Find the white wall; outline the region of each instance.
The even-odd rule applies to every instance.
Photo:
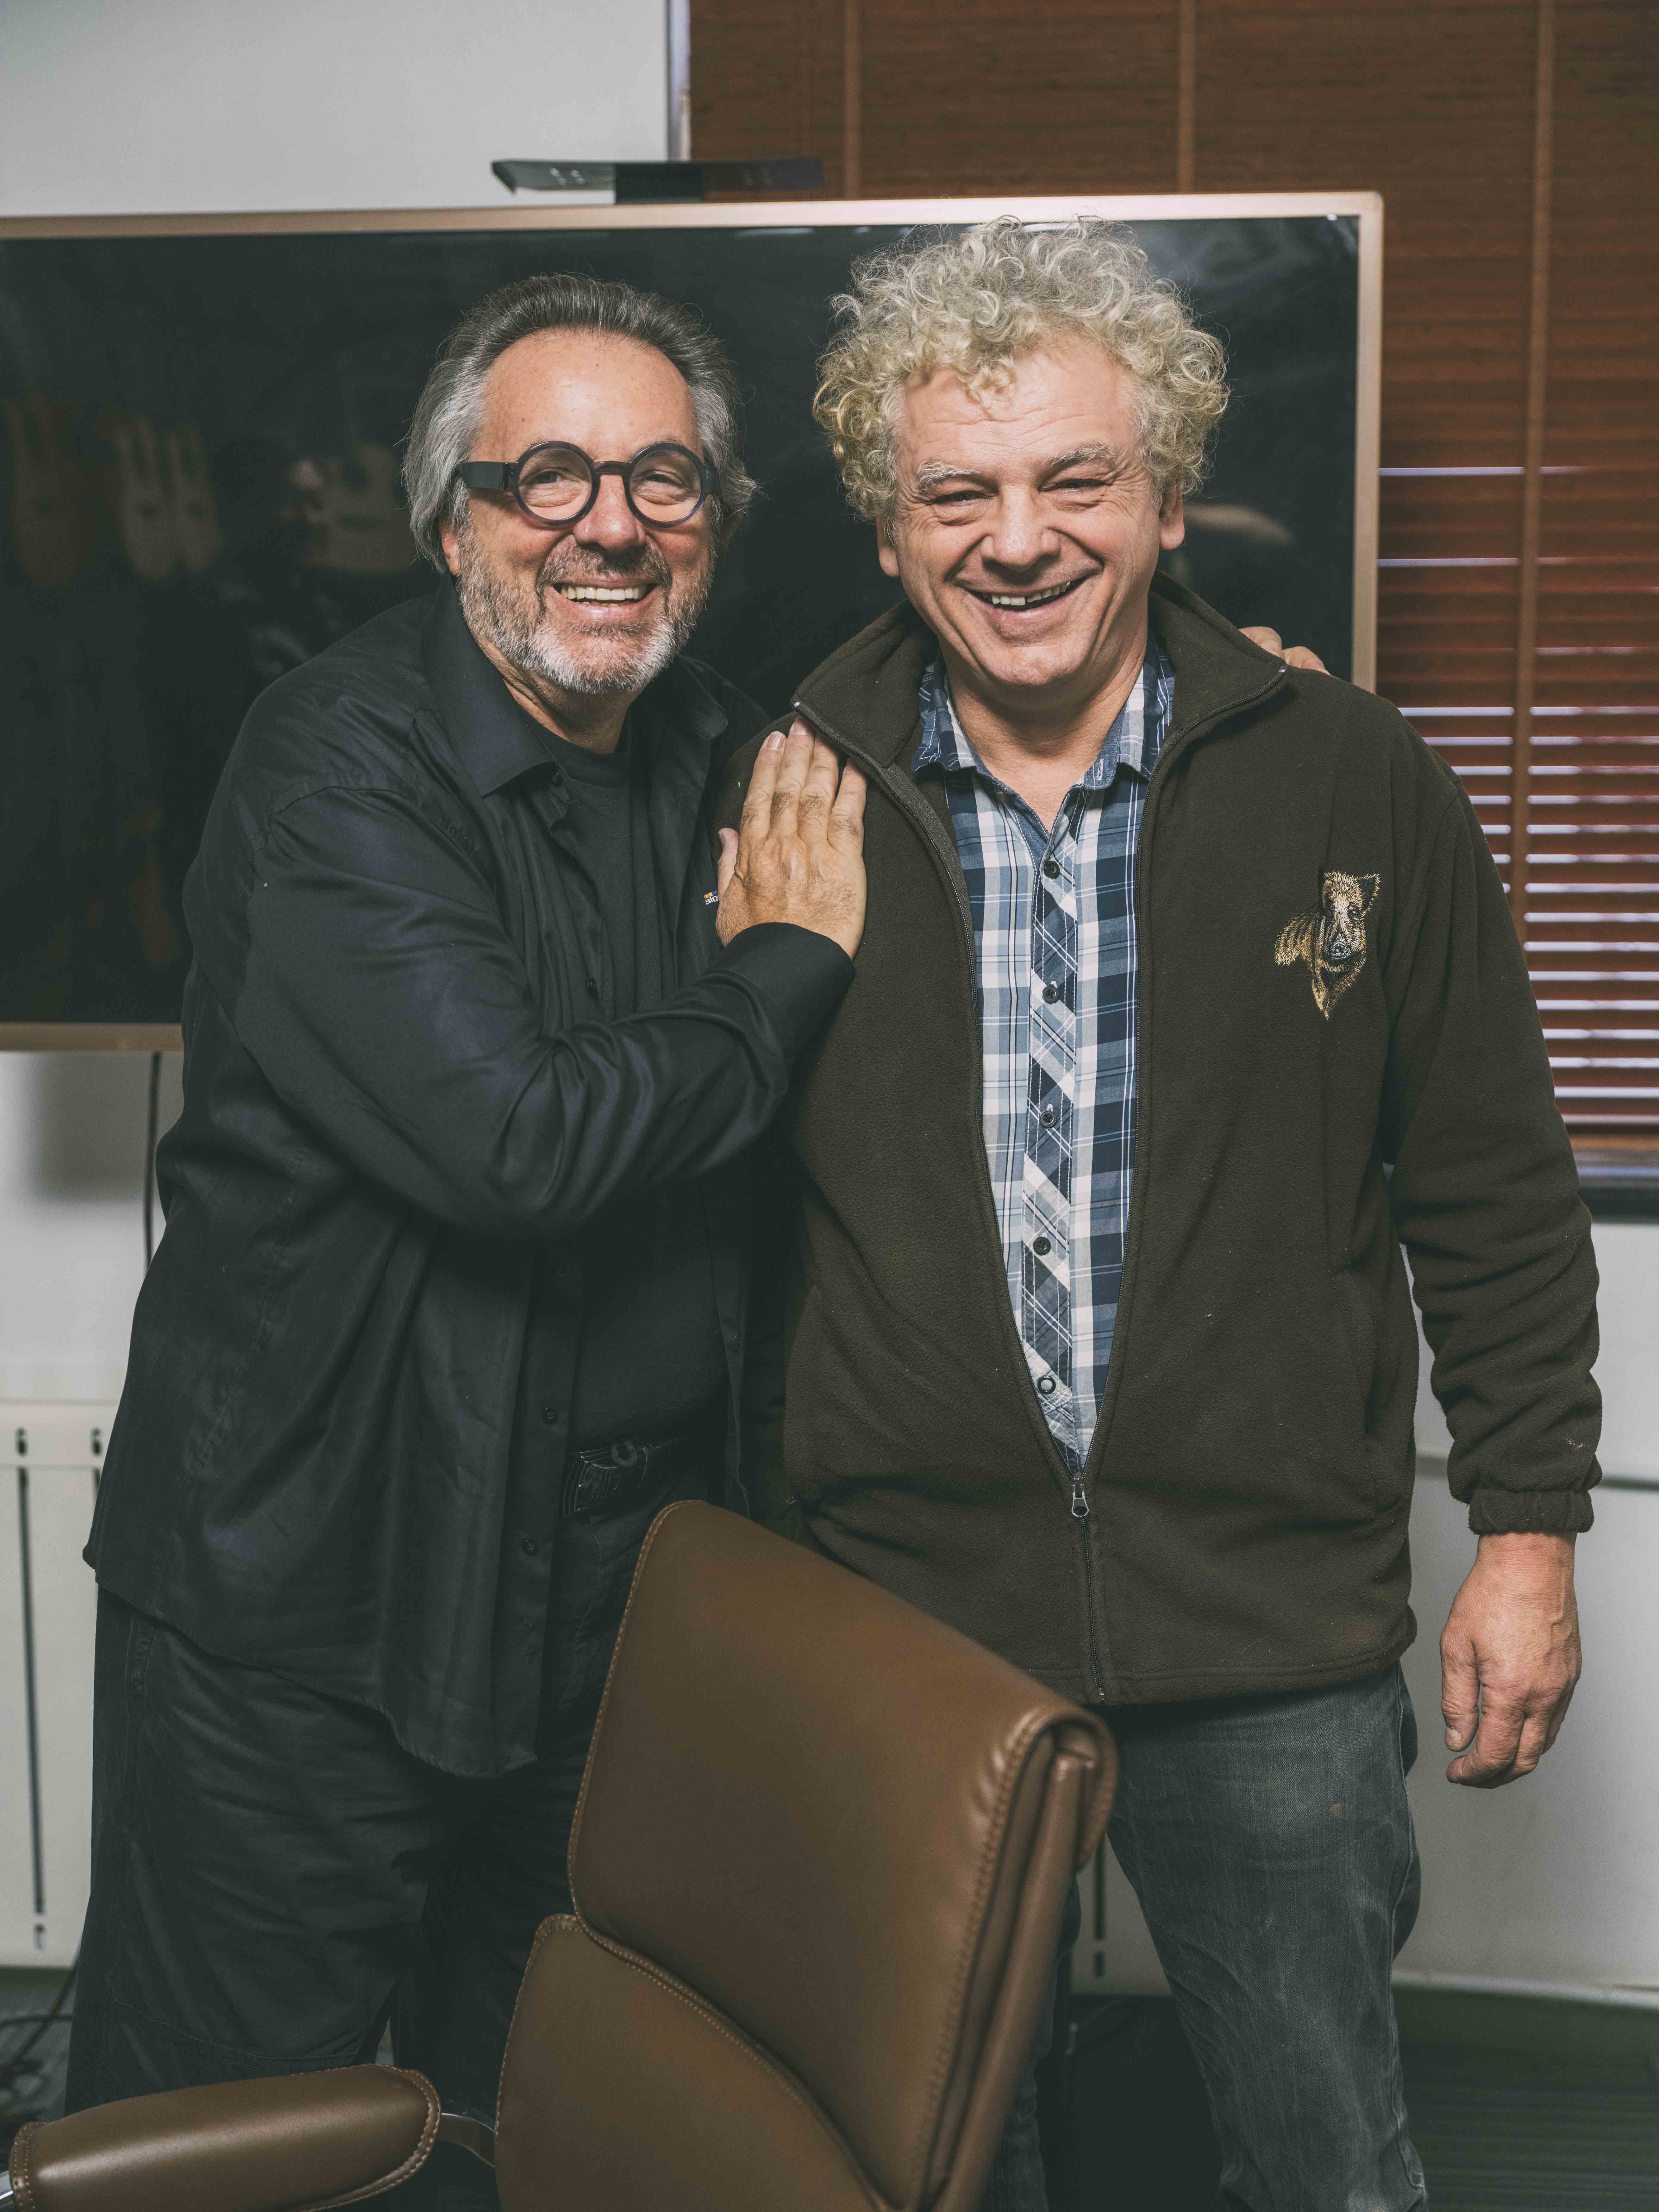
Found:
[[[1598,1224],[1594,1240],[1601,1274],[1600,1308],[1601,1349],[1596,1371],[1604,1395],[1601,1465],[1608,1474],[1659,1479],[1659,1224]],[[1443,1460],[1450,1448],[1449,1433],[1429,1387],[1429,1359],[1425,1346],[1421,1352],[1417,1426],[1419,1452]],[[1659,1516],[1659,1496],[1654,1497],[1654,1510]]]
[[[0,0],[0,215],[494,205],[510,200],[489,164],[503,156],[663,159],[667,147],[666,0]]]
[[[145,1055],[71,1053],[45,1055],[0,1053],[0,1401],[116,1399],[125,1373],[131,1310],[143,1268],[141,1195],[149,1060]],[[178,1109],[182,1060],[171,1054],[162,1061],[161,1127],[169,1126]]]

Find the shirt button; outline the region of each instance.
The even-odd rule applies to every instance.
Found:
[[[1060,986],[1051,981],[1043,985],[1042,996],[1045,1002],[1054,1003],[1060,995]]]
[[[1038,1391],[1045,1396],[1052,1395],[1057,1388],[1056,1380],[1053,1375],[1046,1374],[1039,1378],[1037,1383]]]
[[[1061,873],[1061,868],[1057,860],[1051,858],[1044,860],[1042,864],[1042,872],[1045,876],[1051,878],[1058,878]]]
[[[599,996],[599,987],[596,981],[590,977],[586,981],[586,988],[588,994],[596,999]]]
[[[1043,1127],[1053,1127],[1057,1117],[1055,1106],[1050,1104],[1045,1104],[1041,1110],[1039,1118]]]
[[[1033,1241],[1032,1250],[1039,1256],[1046,1256],[1052,1249],[1050,1240],[1045,1236],[1039,1236]]]
[[[539,1549],[536,1540],[526,1534],[520,1537],[520,1547],[522,1553],[527,1556],[534,1556]]]
[[[558,1425],[562,1418],[561,1409],[555,1404],[549,1403],[543,1406],[541,1409],[541,1418],[544,1423],[550,1426]]]

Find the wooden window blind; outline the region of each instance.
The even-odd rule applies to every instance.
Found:
[[[691,0],[694,148],[704,155],[818,154],[831,194],[1377,189],[1386,206],[1379,687],[1463,776],[1504,875],[1534,978],[1564,1114],[1582,1145],[1626,1148],[1659,1166],[1659,7],[1648,0]]]

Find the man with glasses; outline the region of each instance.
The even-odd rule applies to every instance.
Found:
[[[568,1906],[565,1850],[596,1707],[640,1541],[654,1512],[680,1496],[749,1502],[740,1445],[749,1230],[744,1156],[782,1099],[794,1060],[845,990],[863,924],[862,777],[803,731],[769,750],[744,836],[717,838],[709,803],[727,753],[763,717],[720,678],[679,657],[753,487],[738,459],[732,371],[695,317],[619,285],[551,276],[487,299],[453,334],[419,402],[405,467],[415,534],[457,587],[391,611],[283,679],[257,702],[229,759],[185,894],[192,940],[184,1113],[160,1154],[167,1231],[144,1286],[89,1555],[100,1580],[93,1883],[70,2051],[70,2108],[161,2088],[372,2059],[394,1998],[396,2055],[433,2077],[447,2105],[489,2122],[514,1998],[538,1923]],[[430,2202],[494,2202],[483,2167],[441,2160],[414,2187]]]

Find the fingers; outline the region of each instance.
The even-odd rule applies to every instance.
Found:
[[[1577,1685],[1577,1675],[1568,1683],[1549,1714],[1543,1747],[1547,1751],[1552,1747],[1559,1734],[1572,1699]]]
[[[1534,1771],[1548,1746],[1550,1715],[1548,1711],[1528,1712],[1524,1719],[1512,1765],[1504,1780],[1519,1778]]]
[[[862,850],[864,817],[868,783],[861,770],[849,762],[842,769],[838,791],[830,814],[828,835],[831,843],[842,848],[856,852]]]
[[[770,822],[772,800],[785,741],[784,732],[774,730],[764,740],[753,767],[742,811],[742,833],[745,838],[752,835],[763,835]]]
[[[1310,648],[1300,646],[1285,648],[1279,633],[1267,625],[1245,626],[1241,632],[1263,650],[1283,659],[1287,666],[1319,672],[1328,672],[1322,659]]]
[[[717,867],[717,894],[722,897],[728,889],[735,872],[738,849],[738,839],[737,831],[728,828],[723,828],[719,831],[720,854]]]
[[[801,835],[810,840],[824,840],[830,833],[832,807],[836,796],[840,769],[840,759],[833,748],[816,738],[800,798],[799,817]]]
[[[772,798],[771,829],[775,836],[789,838],[798,833],[808,780],[820,750],[827,755],[833,772],[834,756],[801,720],[791,724],[783,749]],[[827,810],[827,792],[823,800]]]
[[[1442,1708],[1447,1747],[1455,1752],[1463,1751],[1474,1738],[1480,1711],[1478,1681],[1473,1645],[1452,1634],[1450,1625],[1441,1643],[1443,1676]]]
[[[1484,1702],[1474,1745],[1448,1767],[1449,1779],[1473,1787],[1495,1787],[1510,1778],[1519,1751],[1527,1716],[1522,1705],[1504,1700],[1495,1693],[1488,1693]]]

